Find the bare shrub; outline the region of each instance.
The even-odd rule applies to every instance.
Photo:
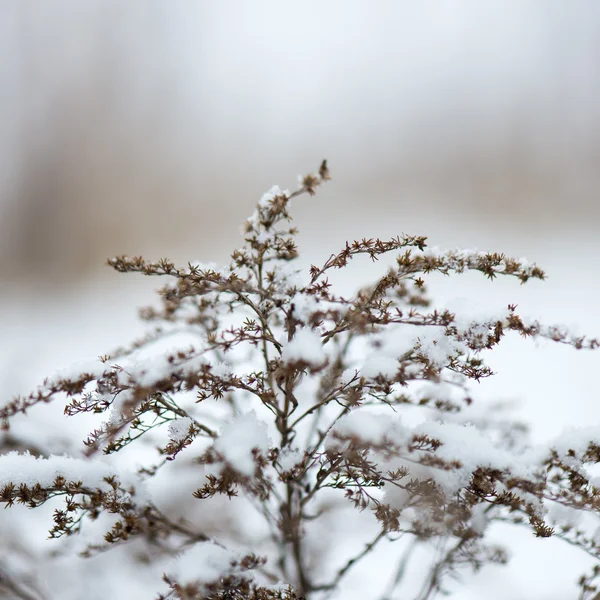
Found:
[[[492,523],[507,521],[528,526],[537,537],[558,536],[598,559],[600,555],[595,537],[565,521],[551,527],[546,518],[552,507],[598,515],[600,494],[586,468],[600,462],[600,443],[580,437],[561,438],[543,451],[528,446],[525,428],[500,419],[472,420],[472,382],[493,375],[483,358],[512,331],[524,337],[545,338],[577,348],[597,348],[599,342],[520,317],[513,305],[476,318],[433,307],[424,283],[431,272],[450,276],[476,270],[488,278],[545,279],[541,268],[497,253],[428,251],[425,237],[403,235],[390,240],[366,239],[352,242],[306,273],[293,268],[298,252],[289,211],[292,198],[314,193],[330,176],[325,161],[317,173],[304,176],[293,193],[275,187],[263,197],[243,228],[244,243],[223,269],[190,263],[182,268],[165,259],[154,262],[122,256],[108,261],[115,270],[163,277],[169,281],[160,291],[161,305],[142,309],[143,318],[156,326],[146,337],[72,373],[54,376],[29,395],[17,397],[0,408],[6,431],[13,416],[41,404],[66,399],[65,414],[97,413],[101,420],[85,441],[81,456],[65,457],[7,453],[0,457],[0,499],[8,506],[19,503],[35,508],[59,496],[65,503],[55,510],[51,538],[79,534],[86,522],[110,515],[103,539],[88,544],[84,552],[92,555],[138,539],[147,550],[143,560],[165,565],[160,598],[226,598],[287,599],[335,596],[347,574],[380,545],[396,543],[406,551],[389,583],[374,575],[371,597],[387,598],[409,581],[419,600],[429,599],[444,591],[444,581],[459,571],[507,561],[506,550],[488,542],[487,534]],[[147,484],[180,460],[195,483],[192,494],[176,484],[162,492],[186,507],[229,498],[243,498],[266,534],[254,543],[231,523],[199,525],[155,503]],[[323,550],[317,531],[326,532],[332,512],[344,510],[344,503],[369,516],[376,531],[355,555]],[[373,260],[394,252],[396,263],[385,274],[349,298],[338,295],[327,277],[362,254]],[[410,563],[415,541],[438,548],[428,568]],[[140,446],[137,469],[124,471],[114,456]],[[594,596],[596,572],[580,580],[581,599]],[[423,413],[420,425],[409,425],[404,417],[410,411]],[[25,599],[24,586],[11,578],[12,592]]]

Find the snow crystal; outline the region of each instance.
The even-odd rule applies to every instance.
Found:
[[[275,185],[267,192],[262,196],[258,203],[258,208],[247,220],[248,223],[255,228],[258,228],[260,221],[260,210],[268,209],[270,203],[276,196],[285,196],[289,198],[290,194],[289,190],[282,190],[279,186]]]
[[[47,458],[39,458],[27,453],[11,452],[0,457],[0,486],[11,484],[17,485],[22,484],[29,486],[38,484],[45,488],[53,486],[55,479],[60,476],[65,478],[67,482],[81,482],[87,487],[109,489],[104,478],[116,475],[114,469],[107,463],[99,460],[85,459],[80,459],[64,456],[51,456]]]
[[[582,519],[583,515],[583,511],[580,510],[573,507],[563,505],[556,502],[551,502],[547,514],[548,519],[552,525],[565,525],[573,527],[577,527]]]
[[[438,382],[434,381],[427,381],[425,382],[420,382],[415,386],[415,395],[417,399],[421,399],[428,398],[434,400],[448,400],[456,402],[464,402],[464,398],[468,396],[466,389],[461,388],[446,381],[442,381]]]
[[[294,297],[294,317],[297,318],[305,323],[307,323],[311,315],[312,314],[324,308],[324,304],[320,303],[315,297],[305,294],[299,294]]]
[[[415,340],[418,343],[420,352],[434,365],[438,367],[444,367],[448,362],[448,357],[454,354],[454,348],[451,339],[445,335],[444,331],[438,328],[424,328],[423,330]]]
[[[81,374],[86,373],[93,375],[97,377],[101,376],[105,371],[110,370],[108,366],[97,358],[78,361],[63,369],[55,373],[51,380],[64,379],[73,379],[79,377]]]
[[[182,586],[191,585],[204,585],[218,582],[222,578],[233,574],[236,569],[232,564],[238,557],[224,548],[212,542],[200,542],[178,557],[166,571],[169,576]]]
[[[302,362],[315,366],[322,365],[326,360],[326,355],[322,343],[322,339],[318,332],[306,328],[296,331],[294,338],[289,342],[284,345],[282,353],[282,360],[287,363]]]
[[[278,196],[284,196],[288,197],[290,194],[288,190],[282,190],[278,185],[274,185],[268,192],[264,193],[259,202],[259,206],[262,208],[266,208],[273,199]]]
[[[162,355],[144,357],[143,361],[137,361],[127,366],[127,371],[124,371],[119,374],[119,383],[125,384],[128,379],[134,380],[139,385],[143,387],[152,387],[159,381],[169,377],[172,366],[167,359],[167,355]]]
[[[269,269],[274,271],[278,277],[296,285],[299,289],[309,284],[310,280],[309,273],[300,269],[292,262],[283,262],[279,263],[274,263]],[[303,298],[307,296],[302,295]]]
[[[302,462],[304,454],[296,449],[286,449],[279,454],[278,461],[281,468],[283,472],[290,472],[298,464]]]
[[[343,437],[354,437],[373,445],[380,445],[387,440],[393,441],[399,444],[406,440],[405,431],[398,418],[390,419],[390,414],[378,413],[371,413],[360,410],[355,410],[341,417],[335,426],[333,431]]]
[[[118,376],[119,384],[126,385],[133,382],[143,387],[151,387],[161,380],[169,378],[174,370],[182,370],[186,372],[194,372],[207,362],[201,354],[201,350],[195,348],[197,355],[181,364],[174,364],[169,361],[169,356],[176,355],[180,352],[188,353],[193,349],[189,346],[185,347],[170,346],[154,348],[154,353],[147,352],[134,354],[129,360],[123,361],[121,365],[124,369]]]
[[[461,297],[457,297],[450,300],[445,303],[445,309],[455,315],[455,325],[462,330],[466,330],[476,324],[483,323],[489,323],[504,322],[507,318],[510,312],[507,306],[499,306],[494,299],[486,301],[480,299],[476,301],[468,298]]]
[[[199,270],[205,272],[213,272],[219,275],[224,276],[228,276],[229,272],[228,267],[223,265],[218,265],[214,262],[209,262],[207,263],[197,260],[193,261],[190,261],[189,264],[191,267]]]
[[[390,324],[382,331],[374,335],[368,337],[373,348],[370,352],[377,352],[377,356],[386,356],[392,358],[397,358],[412,350],[414,346],[414,332],[423,330],[420,328],[416,328],[402,324]]]
[[[101,361],[97,358],[86,360],[81,360],[74,363],[67,367],[55,372],[49,377],[45,383],[38,388],[40,392],[49,392],[60,380],[74,380],[78,379],[84,374],[88,374],[95,378],[100,378],[106,372],[111,370],[109,366]]]
[[[216,377],[225,378],[229,378],[231,375],[231,366],[224,362],[220,362],[211,366],[211,374]]]
[[[458,461],[463,466],[455,471],[441,471],[435,475],[436,481],[445,489],[446,493],[453,493],[468,483],[472,473],[479,467],[488,467],[504,471],[510,471],[514,477],[530,478],[535,476],[535,458],[534,453],[527,451],[521,452],[518,456],[494,444],[486,434],[473,426],[450,423],[428,422],[414,428],[413,433],[417,435],[424,435],[442,442],[442,446],[437,450],[436,455],[447,461]]]
[[[593,425],[587,427],[569,428],[550,442],[550,447],[556,450],[560,456],[566,455],[569,450],[573,450],[576,454],[581,455],[586,451],[590,442],[600,445],[600,427]]]
[[[168,430],[169,439],[174,442],[180,442],[184,440],[187,436],[189,432],[190,428],[193,423],[192,419],[188,417],[176,419],[169,423]]]
[[[271,444],[267,431],[266,424],[258,420],[254,411],[249,412],[238,416],[224,428],[214,444],[215,451],[224,458],[225,462],[237,471],[248,477],[253,477],[256,468],[253,451],[258,451],[261,455],[266,456]]]
[[[469,424],[434,422],[425,422],[412,427],[405,426],[399,418],[388,414],[354,410],[341,418],[331,432],[345,438],[356,438],[373,447],[375,455],[380,454],[378,448],[384,446],[391,451],[395,446],[402,455],[393,457],[381,456],[379,467],[385,471],[404,468],[409,471],[410,477],[422,480],[433,479],[443,492],[449,496],[468,485],[472,475],[479,467],[487,467],[510,473],[514,476],[526,479],[536,479],[539,462],[539,452],[521,448],[517,454],[495,444],[484,432]],[[406,446],[414,436],[424,436],[442,443],[434,454],[448,463],[455,461],[461,466],[450,469],[438,468],[419,463],[421,456],[430,455],[430,450],[415,450],[409,453]],[[407,495],[397,488],[386,489],[386,497],[392,506],[403,507],[408,499]],[[330,437],[326,446],[336,449],[341,443]],[[474,527],[480,526],[482,517],[474,514]]]
[[[374,378],[380,375],[389,378],[394,377],[398,370],[398,360],[388,356],[379,356],[375,355],[369,357],[361,368],[360,371],[361,375],[368,378]]]
[[[489,514],[487,513],[488,505],[484,502],[473,507],[470,522],[470,528],[476,533],[482,535],[484,532],[489,522]]]

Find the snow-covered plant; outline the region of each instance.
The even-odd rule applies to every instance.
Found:
[[[368,239],[351,242],[321,265],[299,270],[295,228],[288,226],[291,200],[314,191],[330,177],[325,161],[317,174],[303,177],[293,193],[275,187],[265,194],[243,228],[244,244],[223,268],[121,257],[108,261],[115,270],[162,277],[169,281],[160,291],[161,305],[144,309],[141,315],[157,326],[143,339],[72,372],[54,376],[29,395],[17,397],[0,408],[6,432],[13,417],[43,403],[64,401],[66,416],[92,415],[96,425],[73,456],[44,456],[42,452],[5,452],[0,458],[0,501],[38,507],[49,502],[54,508],[51,538],[85,538],[85,544],[64,544],[59,551],[94,555],[121,547],[130,548],[140,568],[118,575],[133,580],[156,573],[159,598],[285,599],[338,597],[347,575],[383,548],[390,553],[402,548],[398,569],[387,582],[378,571],[370,581],[371,598],[391,598],[395,591],[423,600],[444,592],[446,579],[464,569],[507,561],[506,549],[488,542],[489,527],[496,522],[522,523],[538,537],[559,536],[600,560],[600,548],[593,532],[571,526],[568,512],[600,512],[600,491],[588,468],[600,461],[600,441],[575,436],[541,449],[528,445],[524,427],[473,413],[473,382],[493,375],[483,358],[512,331],[524,337],[546,338],[578,348],[596,348],[600,343],[519,316],[514,305],[478,317],[439,308],[426,295],[425,280],[432,272],[451,276],[476,270],[488,278],[545,279],[540,267],[499,254],[468,251],[429,251],[424,237],[403,235],[390,240]],[[328,279],[362,254],[374,260],[391,253],[397,258],[388,272],[352,295],[341,296]],[[351,528],[354,539],[364,535],[357,552],[348,552],[335,541],[340,528]],[[416,545],[434,547],[429,566],[413,561]],[[581,598],[592,598],[596,572],[580,580]],[[26,585],[15,575],[8,580],[15,597],[27,598]],[[566,515],[548,522],[549,513]]]

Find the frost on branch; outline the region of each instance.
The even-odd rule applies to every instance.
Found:
[[[341,594],[346,576],[366,555],[397,546],[406,554],[390,584],[375,575],[370,583],[373,597],[397,592],[425,600],[445,591],[448,576],[508,560],[508,550],[487,541],[490,525],[506,522],[525,525],[538,537],[558,536],[600,560],[593,522],[600,516],[600,486],[593,468],[600,460],[600,428],[564,436],[546,447],[534,447],[527,442],[526,427],[479,409],[473,383],[493,375],[484,358],[509,334],[552,340],[578,348],[596,349],[599,342],[520,316],[513,304],[488,311],[437,306],[427,293],[426,281],[433,272],[452,277],[474,270],[491,279],[504,275],[522,283],[545,277],[539,266],[494,252],[429,250],[425,237],[402,234],[390,240],[366,239],[349,242],[319,265],[301,269],[295,229],[291,224],[291,203],[304,194],[313,195],[330,176],[325,161],[316,174],[304,175],[294,193],[273,186],[243,226],[244,241],[224,267],[120,256],[108,262],[116,270],[164,278],[159,304],[141,310],[151,327],[144,338],[77,369],[56,374],[31,393],[2,404],[0,416],[7,432],[14,416],[44,403],[62,403],[67,417],[87,416],[96,418],[76,457],[5,453],[0,458],[0,497],[7,507],[19,502],[31,507],[54,502],[53,538],[82,532],[91,520],[99,523],[86,538],[85,555],[95,555],[135,541],[140,561],[165,574],[160,598],[309,598]],[[338,294],[327,277],[362,257],[374,261],[391,253],[396,260],[386,273],[349,297]],[[376,531],[356,554],[325,543],[334,514],[355,506],[361,526],[355,532]],[[433,548],[428,568],[411,563],[414,542]],[[592,598],[597,570],[581,579],[582,598]],[[42,439],[36,453],[45,455]]]

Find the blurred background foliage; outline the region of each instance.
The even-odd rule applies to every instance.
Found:
[[[319,218],[311,207],[303,207],[304,231],[316,235],[350,225],[392,223],[399,229],[446,230],[449,222],[521,236],[584,235],[600,218],[597,196],[600,177],[600,5],[593,1],[522,1],[378,2],[376,6],[358,1],[283,3],[272,2],[140,2],[56,0],[42,3],[26,0],[7,0],[0,5],[0,157],[0,274],[4,279],[42,277],[51,284],[95,275],[108,255],[122,253],[223,258],[238,238],[237,224],[250,211],[257,196],[275,182],[290,187],[298,174],[316,167],[322,157],[328,157],[335,180],[319,206]],[[445,234],[448,242],[463,243],[461,237]]]

